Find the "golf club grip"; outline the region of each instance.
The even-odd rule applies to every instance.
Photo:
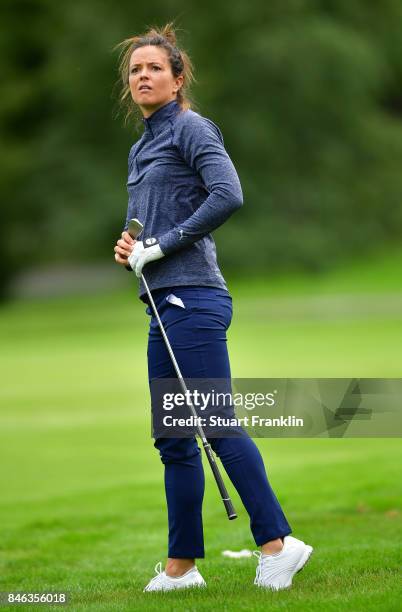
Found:
[[[209,463],[217,484],[223,502],[228,516],[228,520],[233,520],[237,518],[237,515],[231,499],[229,495],[220,473],[214,457],[213,452],[209,444],[203,444],[204,449],[208,459]]]

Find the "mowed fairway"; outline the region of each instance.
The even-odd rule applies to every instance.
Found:
[[[142,594],[142,588],[154,574],[154,565],[166,555],[167,527],[162,465],[151,441],[146,368],[146,338],[148,319],[132,288],[129,293],[10,304],[0,311],[1,358],[1,402],[0,591],[68,591],[72,610],[312,610],[397,610],[401,600],[401,445],[398,439],[352,439],[258,440],[271,481],[296,535],[313,545],[316,551],[307,567],[296,576],[292,590],[273,594],[253,587],[256,559],[231,560],[220,556],[223,549],[255,548],[242,505],[229,482],[239,519],[229,523],[208,470],[204,511],[204,524],[207,558],[197,563],[208,584],[208,590],[164,594]],[[233,377],[401,377],[402,356],[402,297],[395,292],[368,298],[344,295],[322,298],[291,295],[271,297],[259,287],[236,285],[233,289],[235,315],[229,335]]]

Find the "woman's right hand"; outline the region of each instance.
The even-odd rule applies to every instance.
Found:
[[[134,246],[136,242],[130,235],[127,231],[123,231],[120,238],[117,242],[114,248],[115,255],[115,259],[116,263],[126,266],[128,265],[128,257],[130,256]]]

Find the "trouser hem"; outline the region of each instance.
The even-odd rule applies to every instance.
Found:
[[[266,543],[272,540],[278,539],[279,538],[283,538],[291,534],[292,530],[291,529],[286,531],[278,533],[278,532],[272,533],[274,532],[268,533],[267,533],[262,537],[255,539],[256,544],[257,546],[261,546]]]
[[[200,549],[195,549],[197,550],[188,551],[190,550],[175,551],[169,550],[168,555],[169,558],[190,559],[201,558],[205,558],[205,551]]]

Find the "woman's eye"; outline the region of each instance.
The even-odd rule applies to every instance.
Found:
[[[134,67],[130,69],[130,74],[134,74],[138,72],[138,67]],[[155,65],[151,67],[153,70],[160,71],[162,67]]]

